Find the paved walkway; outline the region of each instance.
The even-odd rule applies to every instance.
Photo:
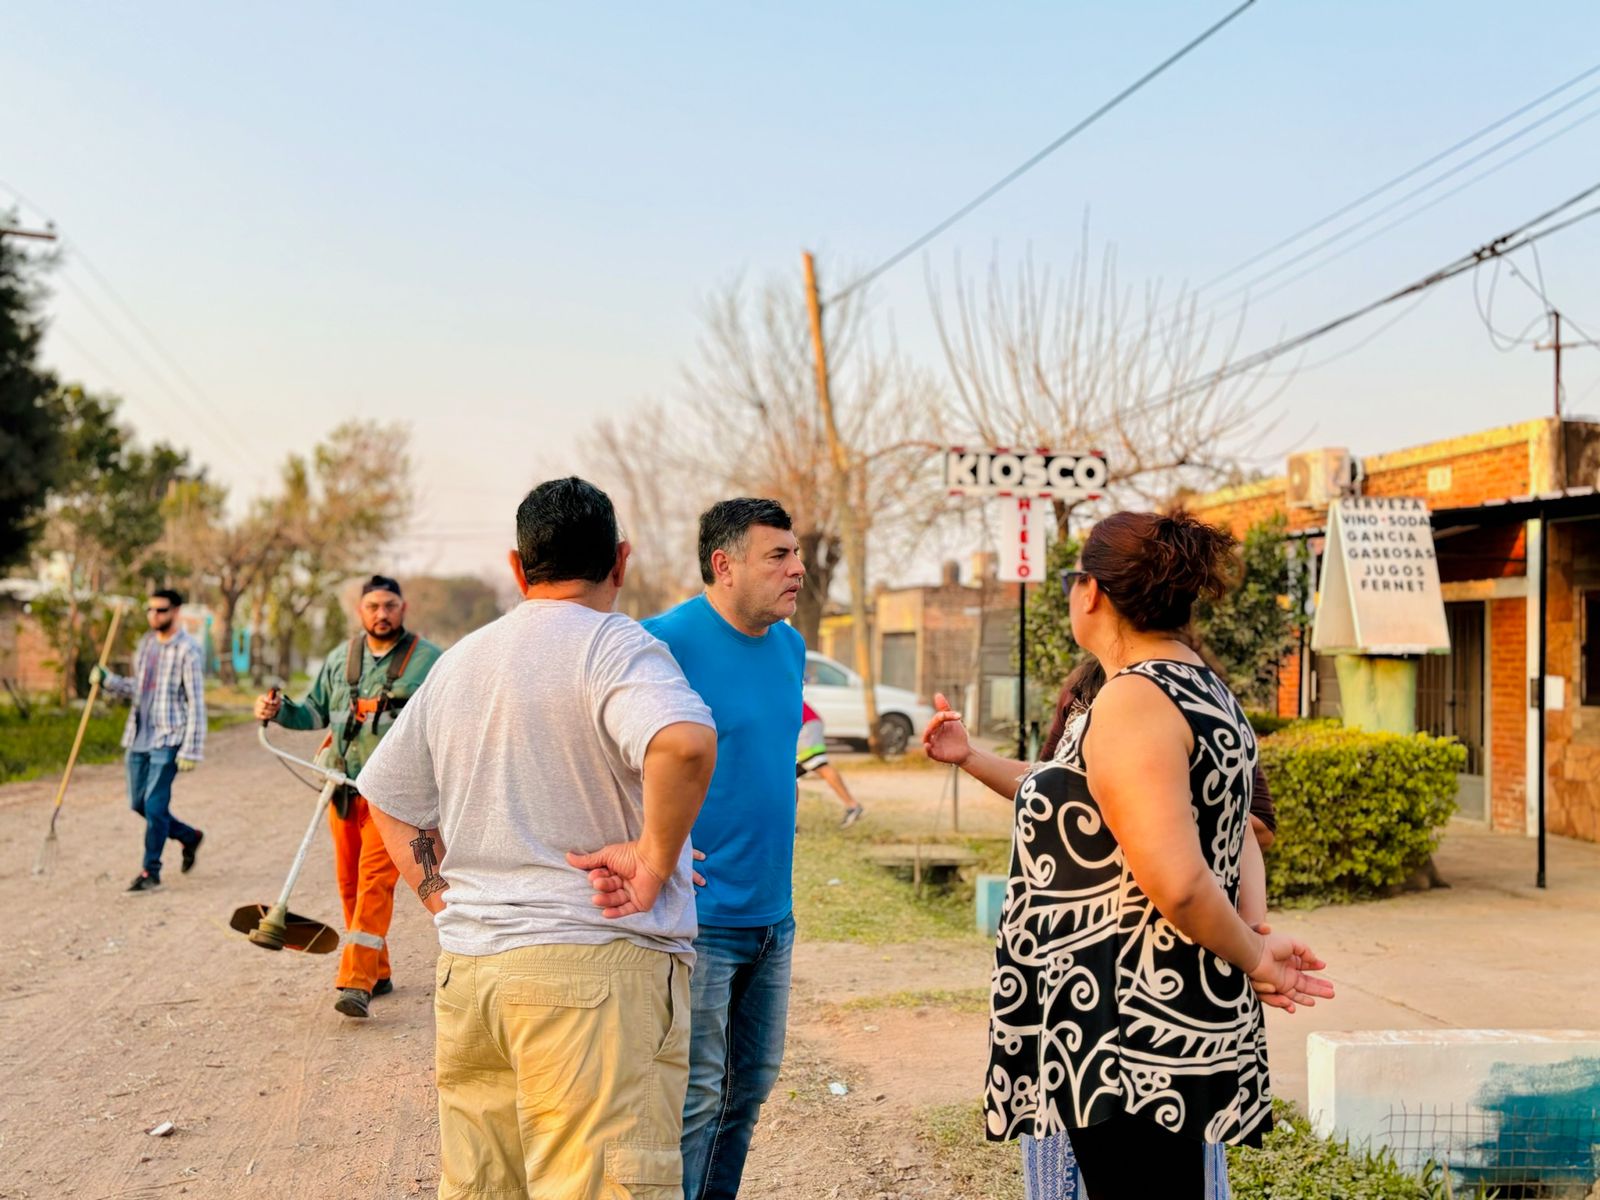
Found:
[[[1335,1000],[1293,1016],[1268,1009],[1274,1091],[1302,1103],[1305,1097],[1305,1036],[1315,1030],[1458,1028],[1598,1028],[1600,1020],[1594,1005],[1600,982],[1600,845],[1555,838],[1548,840],[1547,889],[1536,889],[1536,844],[1533,839],[1489,833],[1480,825],[1458,822],[1451,825],[1435,859],[1449,887],[1383,901],[1274,914],[1281,927],[1302,933],[1328,963],[1339,993]]]

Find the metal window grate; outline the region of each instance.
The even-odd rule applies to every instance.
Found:
[[[1600,1111],[1592,1109],[1552,1111],[1545,1105],[1512,1106],[1488,1109],[1471,1106],[1441,1108],[1391,1108],[1380,1133],[1401,1163],[1415,1167],[1431,1161],[1445,1168],[1459,1195],[1472,1195],[1480,1186],[1494,1191],[1500,1199],[1586,1197],[1600,1175]]]

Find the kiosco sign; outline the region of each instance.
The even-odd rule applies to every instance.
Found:
[[[1311,646],[1318,652],[1407,655],[1449,651],[1449,638],[1429,512],[1423,499],[1355,497],[1338,500],[1330,509],[1320,591],[1321,595]]]
[[[1045,449],[1030,451],[1005,448],[973,449],[953,446],[946,451],[944,476],[946,485],[952,494],[977,495],[1023,495],[1072,500],[1098,499],[1107,481],[1107,464],[1105,456],[1098,452],[1079,453],[1057,452]]]

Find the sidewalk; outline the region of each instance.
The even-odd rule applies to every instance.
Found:
[[[1593,1005],[1600,980],[1600,845],[1551,837],[1548,842],[1547,889],[1535,888],[1536,844],[1533,839],[1490,833],[1475,823],[1455,822],[1448,828],[1435,862],[1451,887],[1383,901],[1272,914],[1279,927],[1302,935],[1330,965],[1328,973],[1340,992],[1334,1000],[1294,1015],[1267,1010],[1274,1093],[1301,1103],[1305,1100],[1305,1038],[1312,1031],[1435,1028],[1595,1028],[1600,1022]]]

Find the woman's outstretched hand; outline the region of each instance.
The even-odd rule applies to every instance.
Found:
[[[967,732],[961,720],[961,714],[952,710],[945,695],[937,692],[934,697],[935,714],[925,729],[922,739],[925,750],[929,757],[937,761],[959,766],[963,764],[971,754],[971,747]]]
[[[1314,1006],[1318,998],[1331,999],[1335,994],[1332,984],[1310,972],[1323,970],[1326,966],[1303,941],[1286,935],[1272,933],[1269,926],[1262,925],[1255,928],[1264,938],[1261,958],[1254,969],[1247,974],[1264,1004],[1282,1008],[1293,1014],[1297,1005]]]

